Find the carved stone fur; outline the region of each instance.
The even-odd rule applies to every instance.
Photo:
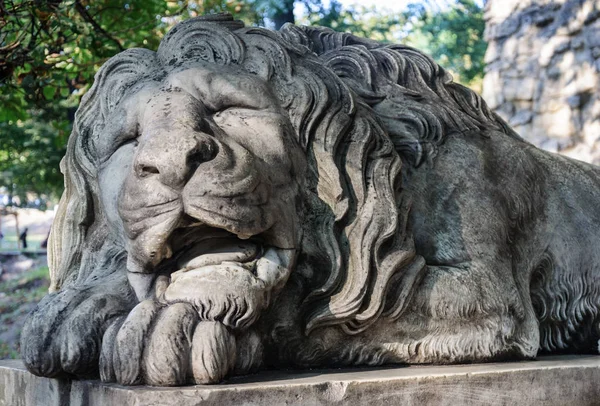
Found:
[[[131,48],[105,62],[79,109],[62,168],[66,187],[50,238],[51,292],[28,317],[22,336],[22,358],[33,373],[50,377],[65,373],[125,384],[179,385],[189,383],[215,383],[232,374],[243,374],[265,367],[300,367],[404,363],[451,363],[533,358],[541,351],[585,352],[598,350],[600,298],[600,172],[598,168],[536,149],[516,135],[475,93],[456,83],[432,59],[405,45],[387,45],[322,28],[285,26],[278,32],[249,27],[226,15],[197,18],[178,24],[165,36],[157,52]]]

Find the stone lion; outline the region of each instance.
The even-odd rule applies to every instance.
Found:
[[[422,53],[404,45],[387,45],[322,28],[285,25],[279,32],[248,27],[225,15],[193,19],[176,25],[164,38],[157,52],[131,48],[105,62],[79,109],[62,166],[66,185],[49,243],[51,290],[28,318],[22,334],[22,356],[31,373],[46,376],[69,374],[123,384],[175,385],[219,382],[225,377],[265,368],[373,365],[388,363],[453,363],[534,358],[538,352],[595,352],[600,329],[600,175],[599,168],[536,149],[517,135],[475,93],[452,81],[448,73]]]

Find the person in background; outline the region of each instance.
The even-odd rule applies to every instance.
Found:
[[[27,249],[27,236],[28,228],[25,228],[23,232],[21,234],[19,238],[20,239],[22,243],[22,247],[23,249]]]

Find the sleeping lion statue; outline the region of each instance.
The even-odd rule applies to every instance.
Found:
[[[80,105],[62,165],[66,188],[60,203],[49,244],[50,292],[29,316],[22,332],[21,354],[28,369],[35,375],[93,377],[126,385],[145,384],[162,386],[212,383],[265,368],[297,368],[420,363],[464,363],[535,358],[539,352],[597,352],[600,327],[600,170],[594,166],[539,150],[518,136],[477,94],[453,82],[449,74],[428,57],[408,46],[384,44],[324,28],[287,25],[278,31],[245,26],[226,14],[186,20],[170,30],[157,50],[129,49],[106,61]]]

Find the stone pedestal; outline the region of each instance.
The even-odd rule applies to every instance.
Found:
[[[526,362],[447,366],[421,366],[342,370],[316,370],[300,372],[276,371],[232,379],[220,385],[167,388],[143,387],[126,387],[94,381],[71,381],[35,377],[26,371],[20,361],[0,361],[0,406],[137,405],[141,406],[154,405],[202,406],[207,405],[370,405],[538,405],[600,405],[600,356],[563,356],[541,358],[536,361]]]

